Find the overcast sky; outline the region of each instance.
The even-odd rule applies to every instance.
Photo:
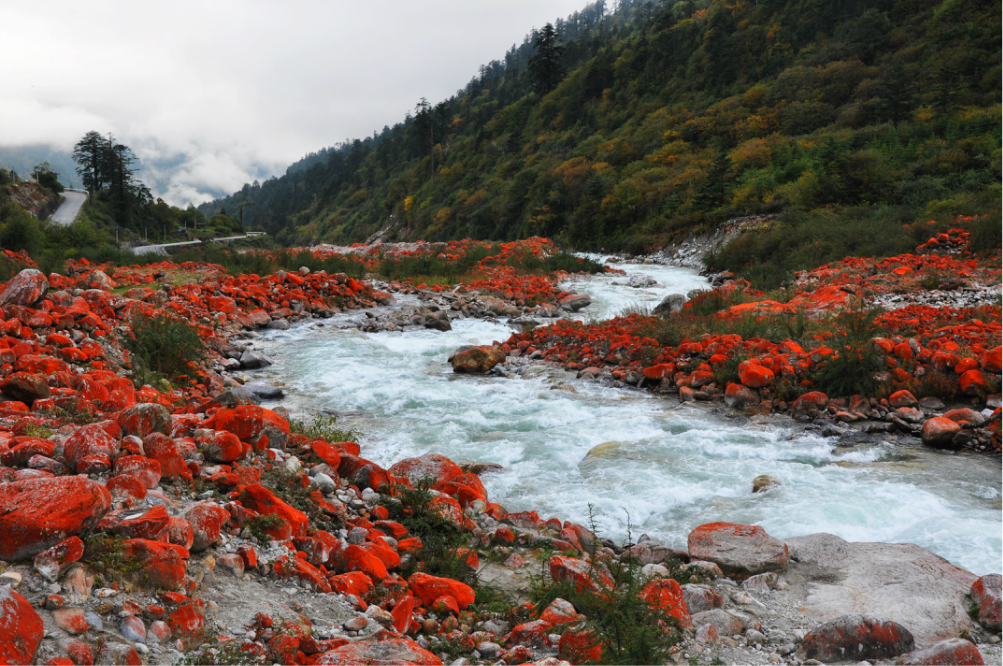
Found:
[[[143,0],[4,2],[0,24],[0,61],[4,66],[2,101],[0,105],[0,145],[48,144],[67,150],[87,131],[111,132],[141,157],[154,190],[173,204],[201,203],[211,191],[232,192],[256,177],[283,173],[286,166],[304,155],[348,138],[360,138],[400,121],[422,96],[436,103],[466,85],[481,64],[499,58],[532,29],[582,8],[587,0],[450,0],[206,1],[196,2]]]

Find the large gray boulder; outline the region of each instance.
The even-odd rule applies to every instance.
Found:
[[[786,540],[791,562],[789,575],[802,575],[807,581],[807,597],[801,610],[806,616],[820,622],[826,622],[848,614],[861,614],[893,621],[908,629],[920,647],[961,635],[973,627],[969,617],[967,596],[977,576],[954,565],[918,545],[899,543],[852,543],[830,534],[815,534]]]
[[[687,300],[685,296],[681,294],[676,293],[667,295],[653,310],[653,314],[660,315],[666,315],[672,313],[681,311]]]

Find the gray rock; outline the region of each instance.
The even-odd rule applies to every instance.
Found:
[[[572,312],[576,312],[590,305],[591,303],[591,299],[588,295],[582,294],[572,294],[561,301],[561,306],[565,309]]]
[[[681,311],[688,297],[675,293],[667,296],[652,310],[653,314],[663,315]]]
[[[960,638],[951,638],[934,644],[926,648],[915,650],[904,655],[900,659],[902,666],[928,666],[932,664],[979,664],[984,663],[981,653],[970,641]]]
[[[324,494],[328,494],[332,493],[337,489],[337,485],[329,475],[321,472],[314,475],[313,478],[321,492]]]
[[[776,584],[778,577],[776,573],[770,572],[762,574],[755,575],[742,582],[742,588],[748,591],[762,596],[769,594],[771,588]]]
[[[260,399],[265,400],[278,400],[284,398],[284,392],[280,387],[256,383],[247,383],[241,388]]]
[[[443,332],[452,330],[452,327],[448,318],[426,318],[424,322],[424,328],[429,329],[443,331]]]
[[[346,541],[350,544],[357,545],[361,545],[366,542],[367,532],[361,528],[353,528],[349,533]],[[362,502],[359,500],[353,500],[349,503],[353,504],[356,502]]]
[[[241,367],[247,369],[257,369],[267,367],[272,365],[272,361],[262,354],[259,354],[250,350],[245,350],[240,358]]]
[[[267,329],[278,330],[288,330],[290,326],[289,322],[283,318],[278,318],[280,319],[275,319],[268,323],[266,327]]]
[[[743,628],[742,621],[730,614],[719,608],[696,613],[692,615],[692,621],[694,626],[699,628],[705,625],[710,625],[715,627],[720,636],[732,636],[740,634]]]
[[[691,615],[723,607],[724,603],[723,598],[714,591],[710,586],[702,584],[685,584],[681,586],[683,595],[688,611]]]
[[[823,622],[848,614],[865,614],[890,620],[906,626],[921,647],[971,631],[973,627],[968,611],[968,593],[977,576],[914,544],[878,543],[852,543],[826,533],[787,539],[793,572],[808,579],[809,592],[801,610],[807,617]]]

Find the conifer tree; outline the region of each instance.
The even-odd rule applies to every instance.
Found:
[[[548,23],[537,35],[533,45],[537,48],[537,53],[530,59],[529,67],[534,79],[534,89],[541,94],[546,94],[555,88],[565,76],[565,70],[562,62],[564,47],[560,42],[560,37],[552,24]]]

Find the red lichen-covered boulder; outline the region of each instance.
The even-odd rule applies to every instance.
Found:
[[[232,433],[224,431],[215,431],[212,436],[198,442],[207,459],[216,462],[229,463],[239,459],[244,456],[244,446],[238,437]]]
[[[267,530],[268,535],[277,540],[283,540],[299,536],[305,536],[309,523],[308,517],[301,511],[291,506],[276,496],[267,488],[258,483],[254,483],[245,487],[239,498],[242,505],[260,514],[267,514],[276,516],[281,520],[280,524]]]
[[[27,600],[17,592],[6,586],[0,586],[0,664],[29,664],[34,663],[35,654],[44,632],[42,619]]]
[[[27,267],[21,271],[9,281],[0,295],[0,306],[10,304],[28,307],[34,306],[42,301],[49,289],[49,282],[41,271]]]
[[[688,547],[690,558],[716,563],[726,573],[744,575],[752,575],[769,571],[781,571],[786,569],[789,559],[787,546],[781,541],[767,534],[762,527],[721,522],[702,525],[693,530],[688,537]]]
[[[428,480],[432,486],[456,480],[464,474],[463,470],[450,459],[440,454],[428,453],[418,457],[402,459],[387,470],[396,477],[406,477],[412,485],[417,485],[424,480]]]
[[[111,478],[107,483],[106,487],[114,498],[118,499],[140,501],[146,497],[148,490],[143,482],[138,478],[134,476],[126,474],[121,474]]]
[[[506,356],[504,352],[487,345],[461,347],[446,360],[451,364],[454,373],[486,373],[500,363],[504,363]]]
[[[983,666],[985,662],[979,650],[970,641],[959,638],[952,638],[940,641],[923,649],[915,650],[902,656],[897,662],[905,666]]]
[[[825,623],[808,633],[805,637],[797,653],[801,660],[816,659],[823,662],[838,661],[852,661],[880,659],[889,659],[913,650],[915,646],[914,638],[908,629],[897,623],[857,614],[847,614]]]
[[[219,505],[209,502],[196,502],[186,508],[181,517],[189,522],[192,528],[193,539],[190,551],[199,552],[212,546],[219,540],[222,527],[229,521],[230,515],[228,511]]]
[[[150,589],[173,590],[181,584],[184,578],[189,554],[186,548],[173,544],[139,538],[127,540],[123,543],[123,550],[126,567],[125,579],[133,589]]]
[[[981,577],[973,583],[969,594],[978,607],[978,621],[990,631],[1001,632],[1001,615],[1003,615],[1003,601],[1001,601],[1001,587],[1003,587],[1003,577],[998,574],[989,574]]]
[[[179,479],[192,480],[192,474],[183,458],[179,452],[175,441],[163,433],[155,432],[145,437],[143,441],[143,448],[147,458],[153,459],[160,463],[162,477],[168,479]]]
[[[755,363],[748,361],[743,361],[739,366],[739,379],[742,384],[750,388],[756,389],[766,387],[774,378],[774,373],[769,369]]]
[[[26,466],[31,458],[36,455],[52,457],[55,447],[55,442],[37,437],[24,436],[14,438],[11,448],[0,453],[0,462],[11,467],[21,467]]]
[[[400,634],[407,634],[414,623],[413,618],[414,609],[419,606],[418,600],[412,596],[406,596],[397,603],[392,609],[391,614],[394,620],[394,629]]]
[[[256,405],[240,405],[234,408],[222,408],[203,424],[204,427],[231,432],[241,440],[250,444],[259,452],[267,448],[284,448],[290,433],[289,423],[285,418],[274,412]]]
[[[0,392],[11,399],[23,402],[30,407],[37,400],[50,397],[50,389],[42,375],[23,372],[15,372],[6,377],[0,384]]]
[[[91,424],[80,427],[64,444],[64,454],[67,464],[72,470],[76,470],[78,465],[86,458],[97,456],[106,456],[109,461],[117,456],[120,450],[119,440],[111,435],[102,424]]]
[[[938,448],[957,448],[953,443],[954,436],[961,430],[961,426],[953,420],[943,417],[935,417],[927,420],[923,425],[922,432],[922,440],[924,444]]]
[[[641,591],[641,598],[648,602],[650,606],[673,617],[677,620],[680,627],[690,627],[692,623],[684,598],[683,592],[678,582],[672,579],[657,579],[649,582]]]
[[[726,388],[725,397],[725,403],[730,407],[737,409],[743,409],[760,404],[760,400],[759,396],[756,392],[744,385],[729,382]]]
[[[33,561],[33,567],[42,577],[51,582],[56,580],[71,564],[79,560],[84,555],[84,543],[78,536],[73,536],[36,555]]]
[[[349,595],[354,595],[361,599],[365,597],[373,587],[373,582],[370,577],[360,571],[353,571],[343,574],[337,574],[328,576],[328,580],[333,591],[340,594]]]
[[[162,475],[159,461],[141,456],[134,455],[117,458],[114,462],[114,470],[116,474],[133,476],[143,483],[147,489],[154,489],[159,485]]]
[[[599,637],[590,629],[580,627],[567,630],[561,636],[558,647],[558,655],[560,659],[569,661],[573,664],[577,664],[598,662],[602,656],[602,646]]]
[[[108,512],[97,526],[97,530],[129,538],[136,538],[167,541],[167,526],[170,518],[163,504],[158,504],[148,508],[128,509]]]
[[[193,603],[186,603],[170,613],[166,622],[171,631],[172,637],[181,641],[183,649],[188,650],[196,648],[204,641],[205,635],[204,618],[200,608]]]
[[[985,371],[995,374],[1000,374],[1003,370],[1003,346],[998,346],[985,352],[982,357],[982,366]]]
[[[102,485],[81,477],[40,477],[0,484],[0,540],[0,559],[11,561],[30,557],[72,536],[95,526],[111,506],[111,495]]]
[[[900,390],[891,394],[888,399],[889,404],[894,408],[907,407],[914,407],[918,404],[918,400],[914,397],[912,393],[907,390]]]
[[[180,517],[171,517],[168,522],[167,527],[167,534],[168,542],[190,550],[194,540],[194,532],[190,522]]]
[[[973,396],[988,393],[989,387],[984,375],[979,369],[970,369],[961,374],[958,380],[961,391],[966,395]]]
[[[458,581],[434,576],[420,572],[410,575],[407,583],[415,596],[422,600],[425,605],[430,605],[441,596],[452,596],[457,602],[460,609],[464,609],[475,602],[475,594],[472,588]]]
[[[389,638],[385,640],[374,641],[370,640],[347,644],[322,654],[313,663],[319,666],[348,666],[371,665],[392,666],[410,664],[429,666],[441,666],[443,662],[437,656],[421,647],[412,640],[405,638]]]
[[[126,409],[118,416],[117,421],[125,435],[133,435],[142,439],[154,433],[161,433],[166,435],[170,433],[172,422],[170,412],[165,406],[153,403],[140,403]]]
[[[330,564],[339,571],[346,572],[360,572],[368,576],[375,582],[381,581],[389,575],[385,565],[375,554],[359,546],[352,544],[332,554],[330,558]]]
[[[808,413],[812,410],[824,410],[828,402],[828,396],[824,393],[817,391],[813,391],[800,396],[794,403],[791,410],[796,414]]]
[[[613,583],[607,574],[596,567],[592,567],[587,561],[569,557],[559,556],[551,556],[548,563],[551,577],[558,582],[572,582],[579,589],[591,588],[597,590],[612,588]]]

